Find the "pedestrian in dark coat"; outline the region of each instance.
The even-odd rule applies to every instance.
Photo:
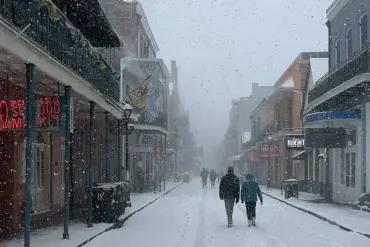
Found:
[[[202,184],[203,188],[206,188],[207,186],[207,180],[208,174],[206,169],[204,168],[203,168],[200,175],[202,179]]]
[[[248,225],[255,225],[256,223],[256,209],[257,195],[261,203],[262,206],[263,202],[263,199],[261,191],[259,186],[257,182],[255,182],[254,177],[250,172],[246,176],[246,181],[243,183],[241,191],[241,202],[243,203],[245,202],[248,220]]]
[[[234,202],[237,203],[239,202],[240,192],[240,188],[239,179],[235,176],[233,167],[231,166],[230,166],[226,175],[222,177],[220,184],[219,191],[219,195],[221,200],[224,200],[225,206],[228,222],[228,227],[232,227],[233,223],[233,221],[232,217],[233,213]]]
[[[217,176],[217,174],[215,170],[213,168],[210,172],[210,176],[211,186],[213,188],[215,187],[215,183]]]

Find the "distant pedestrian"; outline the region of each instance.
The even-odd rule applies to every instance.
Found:
[[[211,186],[213,188],[215,187],[215,183],[217,176],[217,174],[215,170],[213,168],[210,172],[210,176]]]
[[[203,188],[206,188],[207,186],[207,182],[208,174],[206,169],[204,168],[203,168],[200,175],[202,179],[202,184]]]
[[[226,175],[222,177],[220,184],[219,191],[219,195],[221,200],[224,200],[227,217],[228,223],[228,227],[232,227],[233,225],[233,219],[232,219],[234,204],[239,202],[240,192],[240,186],[238,178],[235,176],[233,167],[229,165],[228,170],[228,171]]]
[[[263,199],[261,191],[259,186],[257,182],[255,182],[254,177],[250,172],[246,176],[246,181],[243,183],[241,191],[241,202],[243,203],[245,202],[246,209],[248,221],[248,224],[250,227],[251,223],[254,227],[256,224],[256,209],[257,195],[261,203],[262,206],[263,202]]]

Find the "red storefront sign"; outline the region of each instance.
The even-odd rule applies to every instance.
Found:
[[[259,157],[260,156],[256,155],[255,151],[250,151],[248,155],[248,161],[251,162],[255,162],[259,161]]]
[[[36,131],[59,131],[63,129],[64,124],[62,110],[63,105],[60,97],[54,96],[56,97],[37,97],[35,104],[36,104],[35,125],[34,127]],[[26,128],[25,117],[25,99],[14,99],[10,98],[0,100],[0,130],[21,130]]]
[[[278,147],[274,145],[268,146],[270,145],[262,145],[261,148],[260,157],[264,157],[265,158],[270,156],[271,157],[276,157],[280,156],[279,147]]]

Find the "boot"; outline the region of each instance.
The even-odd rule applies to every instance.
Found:
[[[248,226],[250,227],[252,223],[252,220],[248,220]]]
[[[254,217],[252,217],[252,225],[255,226],[256,224],[256,218]]]

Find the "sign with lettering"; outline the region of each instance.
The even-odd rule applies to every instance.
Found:
[[[285,138],[286,142],[286,146],[287,150],[304,150],[305,148],[305,142],[304,135],[286,135]]]
[[[61,131],[64,129],[65,115],[63,109],[64,103],[64,99],[60,97],[56,96],[50,97],[41,96],[36,96],[36,109],[34,123],[35,123],[34,127],[35,131]],[[26,127],[25,114],[26,116],[25,99],[6,98],[0,100],[0,131],[19,130],[24,130]]]
[[[280,156],[280,152],[279,147],[278,147],[274,145],[270,145],[270,146],[266,144],[267,145],[262,145],[261,148],[260,157],[266,158],[267,157],[276,157]]]

